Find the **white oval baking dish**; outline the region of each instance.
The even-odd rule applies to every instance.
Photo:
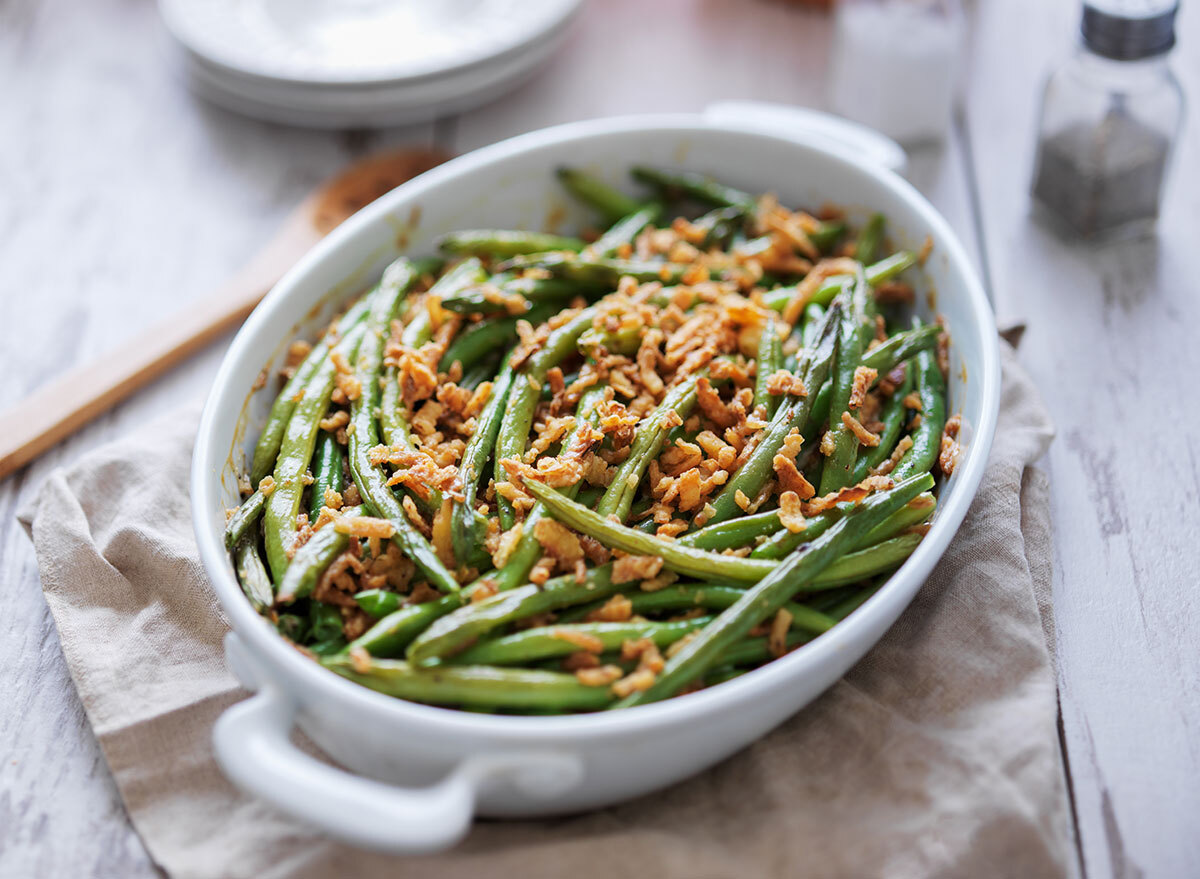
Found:
[[[429,851],[455,843],[475,816],[514,817],[576,812],[625,800],[674,783],[734,753],[806,705],[859,660],[903,612],[953,537],[981,480],[997,417],[1000,373],[993,317],[979,281],[954,233],[929,203],[901,177],[802,134],[780,137],[740,128],[726,118],[670,115],[616,118],[570,124],[518,137],[453,160],[392,191],[343,224],[281,280],[238,332],[219,370],[199,428],[192,469],[192,509],[201,558],[232,627],[226,641],[228,662],[240,680],[258,695],[229,709],[214,729],[217,759],[235,784],[338,838],[367,847],[397,852]],[[884,588],[835,629],[785,657],[728,683],[664,702],[617,712],[557,717],[488,716],[410,703],[383,696],[327,672],[288,645],[246,602],[222,544],[225,510],[238,504],[237,473],[269,409],[271,393],[249,391],[265,366],[277,367],[289,340],[322,324],[337,305],[366,286],[400,252],[429,253],[435,236],[460,227],[572,228],[588,219],[560,190],[552,171],[561,164],[581,166],[624,188],[628,166],[637,162],[705,171],[750,191],[775,191],[785,204],[843,204],[859,222],[873,209],[887,213],[889,234],[898,246],[918,247],[928,234],[936,244],[924,271],[953,337],[949,407],[963,416],[965,452],[954,475],[942,488],[939,509],[928,536]],[[288,737],[297,726],[348,772],[321,762],[296,748]],[[932,303],[919,304],[928,318]]]

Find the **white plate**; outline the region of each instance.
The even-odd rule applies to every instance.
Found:
[[[527,47],[565,23],[577,10],[582,0],[160,0],[160,9],[169,30],[187,49],[229,70],[268,78],[307,84],[355,84],[388,82],[439,75],[475,65]]]
[[[443,77],[422,80],[412,84],[373,84],[357,87],[313,88],[286,83],[239,78],[191,53],[184,53],[185,74],[194,91],[226,109],[269,121],[309,127],[332,128],[409,124],[469,110],[483,104],[512,89],[536,72],[559,49],[566,32],[565,25],[525,52],[513,54],[499,62],[482,65]]]

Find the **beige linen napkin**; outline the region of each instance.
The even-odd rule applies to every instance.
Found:
[[[682,784],[634,802],[576,817],[524,822],[478,822],[465,843],[442,855],[404,859],[354,851],[320,837],[232,788],[215,765],[210,744],[212,724],[225,708],[245,696],[223,665],[221,639],[226,626],[197,557],[188,510],[188,471],[196,414],[176,414],[54,473],[20,517],[34,540],[44,589],[72,676],[132,820],[154,860],[176,877],[454,877],[509,876],[585,879],[626,874],[662,879],[724,877],[1047,877],[1072,872],[1063,768],[1057,739],[1055,678],[1048,644],[1051,543],[1046,477],[1031,466],[1050,442],[1053,430],[1030,382],[1006,350],[1001,424],[983,485],[956,539],[909,609],[863,661],[811,706],[742,753]]]

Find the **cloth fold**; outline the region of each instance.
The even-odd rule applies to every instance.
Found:
[[[984,480],[964,524],[930,579],[894,627],[840,683],[782,726],[724,763],[665,791],[619,806],[569,818],[516,822],[478,822],[462,846],[437,856],[398,858],[356,851],[328,840],[233,789],[214,763],[210,740],[213,723],[226,707],[245,696],[224,665],[221,640],[227,625],[199,564],[188,507],[188,473],[196,412],[176,413],[53,474],[19,516],[34,542],[44,590],[72,676],[133,823],[154,860],[172,877],[454,877],[509,876],[585,879],[634,872],[662,879],[724,877],[1054,877],[1073,873],[1065,780],[1059,748],[1049,595],[1052,553],[1046,477],[1033,466],[1053,437],[1052,427],[1032,385],[1006,345],[1000,424]]]

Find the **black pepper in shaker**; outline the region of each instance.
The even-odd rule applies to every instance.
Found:
[[[1086,0],[1083,9],[1080,44],[1072,58],[1049,77],[1043,98],[1033,195],[1042,208],[1066,230],[1084,238],[1135,235],[1150,228],[1157,217],[1168,164],[1182,118],[1184,101],[1181,87],[1165,61],[1175,41],[1174,21],[1179,0]]]

